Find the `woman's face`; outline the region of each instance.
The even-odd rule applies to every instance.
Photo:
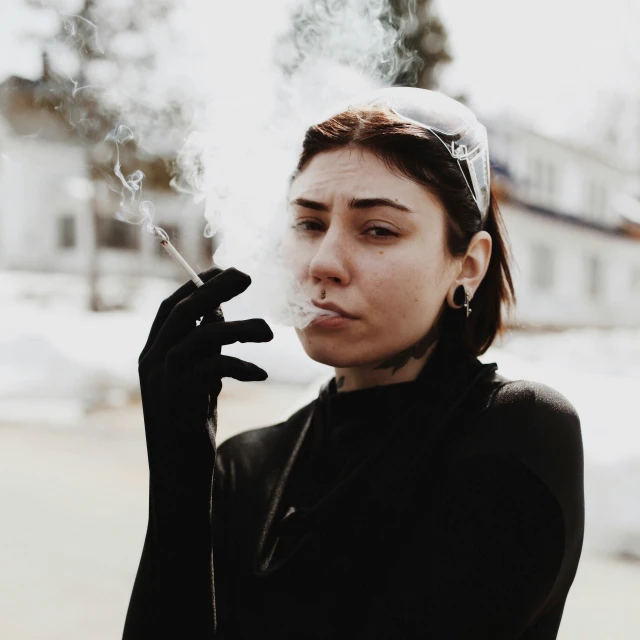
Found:
[[[312,359],[334,367],[350,367],[375,365],[420,341],[431,327],[441,309],[455,273],[456,263],[447,257],[445,246],[445,211],[424,187],[389,170],[384,163],[369,151],[358,148],[345,148],[316,155],[292,183],[289,196],[292,225],[282,246],[283,255],[303,289],[316,302],[335,305],[356,318],[335,326],[312,325],[296,331],[304,349]]]

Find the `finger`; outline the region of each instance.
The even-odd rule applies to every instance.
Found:
[[[224,315],[220,307],[219,307],[211,311],[207,311],[202,318],[201,325],[205,325],[215,323],[224,322],[225,320]]]
[[[223,322],[214,324],[202,325],[190,333],[181,341],[172,347],[167,354],[167,367],[178,366],[199,353],[205,353],[212,355],[219,353],[222,346],[239,342],[253,342],[257,343],[271,341],[274,337],[271,329],[264,319],[256,318],[247,320]]]
[[[219,355],[206,358],[193,367],[187,377],[190,381],[199,386],[208,389],[213,388],[222,378],[229,377],[241,381],[262,381],[268,378],[267,372],[254,364],[231,356]]]
[[[234,268],[229,268],[224,271],[181,301],[176,307],[180,307],[180,312],[186,314],[195,321],[206,313],[218,308],[221,304],[231,299],[246,290],[251,283],[251,277],[247,274]]]
[[[199,288],[191,280],[179,287],[179,288],[161,303],[155,318],[152,324],[148,338],[143,348],[139,358],[139,362],[143,359],[146,354],[153,344],[161,328],[175,305]],[[205,283],[212,279],[222,272],[221,268],[213,267],[198,274],[201,279]]]
[[[246,274],[233,268],[229,268],[218,275],[175,305],[162,326],[151,349],[160,357],[170,348],[196,327],[195,321],[205,314],[217,308],[224,302],[229,300],[246,290],[251,282],[251,278]]]

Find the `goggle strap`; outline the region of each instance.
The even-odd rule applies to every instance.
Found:
[[[466,174],[462,167],[461,161],[458,159],[456,159],[466,184],[480,212],[481,216],[484,222],[484,216],[481,210],[477,195],[478,192],[472,186],[467,179]],[[473,183],[475,175],[471,165],[467,159],[466,161],[468,170],[472,178]]]
[[[456,161],[460,169],[461,173],[479,211],[484,224],[485,215],[483,211],[481,210],[478,195],[480,193],[473,188],[477,186],[477,178],[473,187],[468,180],[465,172],[462,167],[460,159],[457,155],[455,148],[455,141],[451,141],[451,146],[440,137],[436,131],[435,131],[427,125],[422,124],[422,126],[430,131],[445,147],[450,154]],[[473,180],[475,176],[468,158],[465,158],[469,172]]]

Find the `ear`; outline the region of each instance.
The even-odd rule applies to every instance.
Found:
[[[492,239],[489,233],[485,231],[480,231],[474,235],[469,244],[465,256],[457,262],[458,270],[449,288],[447,295],[447,302],[451,308],[460,308],[464,303],[464,297],[455,296],[456,290],[461,284],[471,299],[479,287],[487,271],[491,257],[492,245]]]

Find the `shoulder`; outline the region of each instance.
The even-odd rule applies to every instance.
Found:
[[[487,438],[495,437],[499,439],[532,447],[544,447],[549,455],[553,451],[567,453],[573,448],[582,448],[580,420],[576,409],[564,395],[551,387],[542,383],[526,380],[505,380],[493,393],[486,409],[480,418]]]
[[[521,437],[553,438],[562,437],[571,440],[581,439],[580,419],[574,406],[562,393],[543,383],[527,380],[511,380],[495,372],[492,376],[484,381],[479,392],[480,402],[472,405],[472,413],[475,417],[468,433],[471,437],[477,437],[490,442],[493,436],[498,438]]]
[[[463,441],[472,443],[474,447],[487,453],[517,445],[542,446],[569,448],[582,448],[580,420],[575,407],[562,393],[547,385],[537,381],[508,379],[494,370],[492,375],[484,377],[468,405],[468,414],[471,418],[464,429]]]
[[[510,380],[500,377],[484,407],[469,426],[455,453],[453,462],[461,462],[466,465],[481,459],[492,464],[521,465],[548,486],[556,496],[571,493],[574,497],[582,491],[584,465],[583,444],[579,417],[575,408],[565,396],[553,388],[541,383],[527,380]]]
[[[559,392],[551,387],[542,383],[526,380],[508,380],[503,378],[503,382],[496,390],[488,406],[495,411],[505,411],[534,412],[536,416],[568,423],[580,422],[575,408],[567,398]]]

